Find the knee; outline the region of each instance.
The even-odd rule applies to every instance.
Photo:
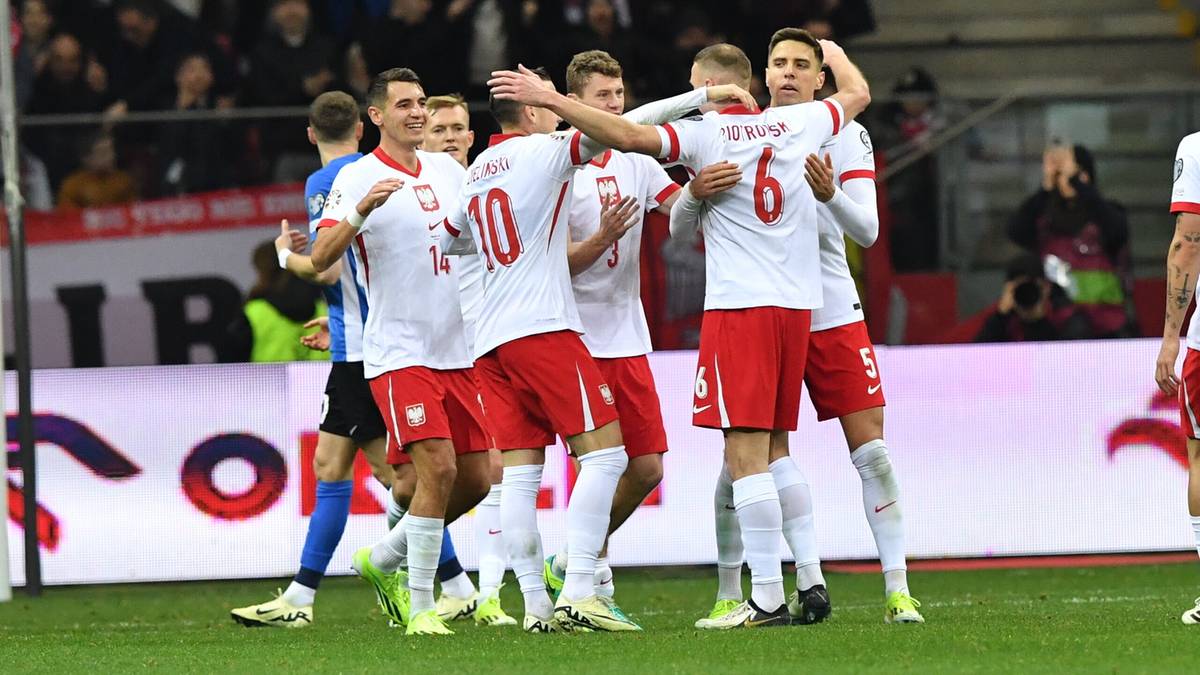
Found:
[[[415,472],[410,465],[403,465],[407,468],[398,469],[395,473],[395,478],[392,483],[392,493],[394,501],[405,509],[409,508],[413,496],[415,492],[416,482]]]
[[[630,471],[627,472],[636,483],[643,493],[647,494],[660,484],[663,477],[663,467],[661,454],[630,460]],[[650,460],[648,461],[637,461],[639,460]]]
[[[313,471],[317,480],[323,482],[333,482],[347,480],[352,477],[352,462],[349,466],[337,458],[326,456],[319,452],[314,455],[313,462]]]
[[[455,482],[458,475],[458,469],[452,455],[448,457],[438,456],[428,463],[428,469],[423,472],[425,478],[437,485],[442,486],[447,493]]]
[[[394,484],[395,480],[395,474],[392,467],[384,465],[385,466],[371,466],[373,476],[381,485],[390,486]]]

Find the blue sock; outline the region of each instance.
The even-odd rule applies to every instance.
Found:
[[[317,589],[332,556],[342,536],[348,518],[353,485],[353,480],[333,482],[317,481],[316,504],[312,513],[300,561],[300,568],[294,579],[297,583],[313,589]]]
[[[441,551],[437,573],[439,581],[446,581],[455,578],[464,571],[457,557],[455,549],[448,528],[443,534]]]

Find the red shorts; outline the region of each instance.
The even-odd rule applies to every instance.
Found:
[[[809,342],[811,311],[776,307],[705,311],[701,330],[698,367],[694,393],[693,422],[695,426],[726,429],[739,428],[792,431],[796,429]]]
[[[1179,394],[1181,409],[1181,424],[1186,436],[1192,439],[1200,439],[1200,352],[1188,347],[1183,363],[1180,381]]]
[[[495,448],[495,443],[493,437],[489,429],[486,410],[481,394],[477,394],[477,398],[478,404],[483,415],[481,419],[483,423],[483,429],[488,445],[488,449]],[[410,464],[412,460],[408,453],[401,452],[389,453],[389,463],[396,465]],[[471,368],[472,379],[474,380],[477,392],[481,392],[482,388],[475,369]]]
[[[808,357],[804,380],[819,420],[822,421],[885,405],[877,362],[865,322],[861,321],[812,333],[810,337]]]
[[[429,439],[451,439],[458,454],[485,451],[491,447],[490,440],[484,429],[478,391],[470,369],[436,370],[420,366],[414,366],[384,373],[370,381],[372,393],[384,419],[388,432],[388,461],[392,464],[405,464],[403,448],[412,443]]]
[[[506,450],[544,447],[553,443],[556,434],[566,438],[601,427],[617,419],[617,410],[612,392],[578,335],[570,331],[557,331],[518,338],[502,345],[476,360],[476,367],[487,406],[489,424],[497,449]]]
[[[667,441],[661,413],[661,406],[647,357],[642,355],[633,357],[595,359],[596,364],[614,396],[623,439],[629,458],[667,452]]]

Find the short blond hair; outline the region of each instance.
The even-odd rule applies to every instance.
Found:
[[[751,63],[744,51],[735,45],[724,43],[719,43],[703,48],[694,58],[694,63],[707,70],[718,70],[733,78],[732,83],[748,89],[751,81]]]
[[[566,81],[568,91],[578,96],[583,94],[589,80],[594,73],[610,77],[621,78],[623,73],[620,63],[607,52],[600,50],[590,50],[576,54],[572,59],[567,68]]]
[[[456,107],[461,107],[469,116],[470,112],[469,107],[464,98],[460,93],[451,93],[442,95],[427,97],[425,105],[428,113],[432,114],[444,109]]]

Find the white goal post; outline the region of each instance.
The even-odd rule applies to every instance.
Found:
[[[18,153],[14,142],[16,131],[13,56],[13,42],[10,30],[10,2],[0,2],[0,153],[4,170],[4,201],[8,218],[13,218],[22,209],[22,200],[20,192]],[[5,437],[6,424],[0,426],[0,602],[11,600],[11,585],[8,534],[9,524],[7,478],[7,445]],[[0,385],[0,411],[7,413],[7,402],[4,395],[4,387]],[[0,355],[3,355],[3,330],[0,330]],[[0,328],[3,322],[3,313],[0,311]]]

